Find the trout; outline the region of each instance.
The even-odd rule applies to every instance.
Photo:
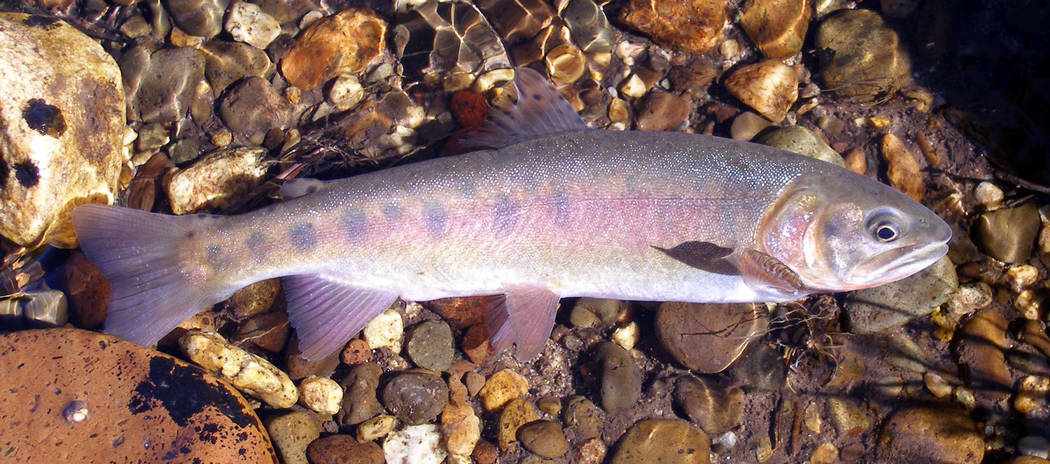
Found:
[[[478,150],[332,181],[296,180],[285,185],[287,200],[238,216],[170,216],[111,206],[85,205],[73,211],[73,223],[83,251],[112,284],[105,332],[150,346],[190,316],[256,281],[280,277],[286,294],[289,319],[307,360],[332,354],[399,297],[410,301],[499,294],[484,316],[495,351],[514,345],[518,359],[529,360],[541,352],[552,330],[560,297],[586,297],[632,300],[702,302],[784,302],[820,292],[839,292],[882,285],[916,273],[945,255],[951,228],[931,211],[893,188],[829,163],[768,146],[688,133],[591,130],[538,72],[519,67],[514,84],[518,98],[508,108],[496,109],[464,145]]]

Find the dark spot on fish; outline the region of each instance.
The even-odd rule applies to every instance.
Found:
[[[317,235],[314,226],[308,222],[301,222],[292,227],[289,232],[289,236],[292,246],[298,251],[303,252],[312,250],[317,244]]]
[[[559,188],[553,195],[554,214],[556,223],[560,225],[566,225],[570,217],[571,207],[571,199],[567,192]]]
[[[197,232],[190,230],[192,231],[185,232],[187,233],[183,236],[187,239],[192,239],[195,237],[196,233]]]
[[[23,20],[23,25],[30,27],[43,27],[46,31],[50,31],[61,26],[59,19],[40,15],[31,15]]]
[[[245,243],[245,245],[250,251],[255,252],[259,252],[266,239],[264,234],[257,231],[255,231],[250,234]]]
[[[206,259],[209,266],[216,270],[220,270],[226,267],[227,261],[227,255],[224,249],[218,245],[212,245],[207,247],[206,252]]]
[[[30,99],[23,111],[22,115],[28,126],[42,135],[48,135],[56,138],[62,135],[66,128],[65,122],[62,113],[60,109],[52,105],[47,104],[43,99]]]
[[[276,208],[276,206],[274,205],[269,205],[264,208],[261,210],[265,213],[272,213]]]
[[[510,233],[516,225],[518,216],[519,209],[517,203],[505,195],[501,195],[497,200],[493,206],[493,223],[495,227],[495,231],[500,235],[506,235]]]
[[[423,217],[425,226],[430,234],[435,237],[443,235],[446,231],[447,225],[447,214],[443,206],[438,201],[428,201],[423,208]]]
[[[543,99],[543,97],[539,94],[535,94],[531,97],[536,101],[542,101]]]
[[[344,212],[341,219],[347,237],[351,242],[356,243],[360,242],[367,232],[368,220],[366,213],[360,209],[355,207],[351,207]]]
[[[18,182],[25,188],[31,188],[37,185],[39,181],[39,170],[33,162],[30,161],[14,164],[15,176]]]
[[[306,192],[307,194],[311,194],[316,192],[318,190],[318,186],[316,185],[311,185],[307,187]]]
[[[467,199],[471,199],[475,197],[476,191],[476,185],[474,181],[469,179],[464,179],[460,185],[459,190],[462,196]]]
[[[254,423],[254,413],[239,406],[238,400],[227,390],[216,384],[207,383],[202,370],[193,367],[176,365],[173,359],[158,355],[150,360],[150,369],[147,378],[138,384],[128,404],[129,411],[136,415],[151,412],[161,407],[178,426],[186,426],[192,417],[209,407],[215,408],[239,427],[246,427]],[[119,446],[124,440],[120,439],[114,442],[114,446]]]
[[[395,202],[391,202],[386,205],[382,208],[382,212],[386,220],[390,221],[394,221],[400,219],[402,212],[402,208]]]

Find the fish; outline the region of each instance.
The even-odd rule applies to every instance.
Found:
[[[882,285],[917,273],[945,255],[952,229],[933,212],[893,188],[830,163],[772,147],[711,136],[677,132],[610,131],[591,129],[538,71],[516,67],[511,104],[493,109],[483,124],[459,144],[470,152],[412,163],[337,180],[294,179],[284,185],[282,201],[251,212],[230,216],[202,214],[173,216],[104,205],[82,205],[71,214],[81,249],[112,285],[104,331],[149,346],[197,312],[230,297],[236,290],[265,279],[280,278],[286,296],[288,316],[304,359],[320,359],[340,349],[371,320],[397,300],[422,301],[451,297],[493,295],[483,317],[495,352],[514,346],[518,360],[532,360],[545,349],[561,297],[594,297],[626,300],[718,303],[794,301],[814,293],[842,292]]]

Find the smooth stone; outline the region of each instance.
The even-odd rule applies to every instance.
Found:
[[[610,52],[615,38],[615,33],[602,7],[592,0],[568,0],[560,9],[560,15],[565,21],[574,42],[587,54],[606,54]]]
[[[286,311],[274,311],[254,316],[240,324],[231,339],[236,345],[241,346],[245,343],[249,343],[263,350],[273,353],[281,352],[287,343],[291,332],[291,328]]]
[[[588,399],[581,396],[575,396],[569,399],[563,414],[563,419],[565,423],[570,429],[574,431],[576,436],[585,439],[591,439],[600,437],[601,431],[601,427],[604,421],[604,412]]]
[[[214,92],[219,95],[231,84],[243,78],[253,76],[267,78],[274,70],[274,66],[266,52],[246,44],[215,39],[204,43],[199,49],[205,58],[205,75]]]
[[[382,448],[372,441],[361,443],[349,435],[331,435],[312,441],[306,451],[310,464],[384,464],[384,454]]]
[[[403,372],[397,374],[387,382],[382,391],[381,398],[384,405],[393,415],[406,424],[417,425],[435,420],[449,402],[449,390],[447,385],[441,377],[430,374],[418,372]]]
[[[810,130],[802,126],[793,125],[784,127],[777,127],[760,133],[754,140],[758,143],[783,149],[804,155],[837,165],[845,168],[845,162],[842,156]]]
[[[784,385],[786,376],[786,367],[780,353],[761,342],[749,350],[735,362],[729,370],[730,375],[738,385],[745,386],[754,391],[769,392],[779,391]]]
[[[273,17],[262,11],[258,5],[242,1],[235,1],[229,9],[224,26],[225,30],[237,41],[246,43],[258,49],[264,49],[281,34],[281,26]]]
[[[889,132],[883,136],[880,142],[880,152],[887,165],[887,177],[891,186],[904,193],[917,202],[921,202],[924,194],[924,178],[919,164],[912,150],[899,138]]]
[[[620,439],[608,464],[650,464],[665,463],[688,464],[709,464],[710,444],[707,435],[684,420],[647,419],[634,424]]]
[[[313,360],[309,360],[303,357],[300,350],[298,336],[293,334],[287,345],[284,358],[286,371],[290,378],[297,381],[313,375],[324,377],[330,376],[336,369],[339,365],[340,361],[339,351],[336,351],[323,358]]]
[[[221,335],[213,332],[189,331],[179,339],[179,345],[190,360],[211,372],[228,381],[241,391],[264,402],[273,408],[289,408],[297,402],[299,392],[287,375],[265,359],[229,344]]]
[[[334,15],[321,19],[309,26],[296,40],[295,44],[280,62],[280,70],[289,83],[304,90],[310,90],[317,87],[340,74],[360,72],[385,49],[386,22],[371,10],[366,8],[349,8]]]
[[[76,251],[71,254],[65,265],[66,292],[72,321],[78,328],[93,329],[103,326],[106,315],[111,289],[108,281],[91,261],[81,251]]]
[[[757,63],[741,67],[733,72],[724,82],[726,89],[736,98],[753,109],[766,118],[776,123],[783,121],[791,107],[798,98],[798,86],[799,80],[797,71],[777,60],[768,59]]]
[[[983,461],[985,444],[982,435],[975,424],[963,410],[952,407],[907,407],[893,413],[881,430],[876,447],[879,462],[948,462],[962,464],[977,464]]]
[[[649,36],[657,43],[678,50],[690,53],[705,53],[714,49],[722,39],[722,30],[727,22],[726,8],[727,2],[720,0],[707,1],[701,0],[680,1],[666,0],[632,0],[620,11],[620,21],[629,27]]]
[[[994,403],[1006,399],[1013,384],[1011,375],[1006,363],[1005,352],[1008,346],[1008,340],[1006,332],[1008,324],[1005,318],[992,307],[978,313],[967,322],[955,336],[959,341],[956,347],[956,353],[959,365],[964,368],[972,387],[983,390],[984,394],[979,395],[982,401]]]
[[[168,182],[167,194],[174,214],[184,214],[202,211],[221,211],[230,207],[236,202],[241,200],[264,180],[267,171],[266,150],[262,148],[235,148],[216,151],[206,155],[189,167],[175,173]]]
[[[228,128],[235,133],[254,134],[264,134],[272,129],[283,129],[287,126],[291,110],[290,106],[285,98],[279,94],[267,80],[256,76],[251,76],[232,85],[225,93],[219,103],[219,115]]]
[[[911,81],[909,58],[895,31],[886,24],[877,12],[867,9],[842,10],[825,18],[817,28],[814,41],[816,49],[826,51],[820,54],[820,74],[825,87],[840,97],[861,101],[869,101],[892,94]]]
[[[838,435],[857,436],[867,431],[871,423],[868,417],[867,411],[860,405],[852,400],[841,398],[827,398],[826,403],[831,423]]]
[[[353,366],[340,383],[344,391],[343,401],[341,410],[337,416],[338,423],[344,426],[350,426],[359,424],[385,411],[377,398],[377,391],[382,370],[379,366],[372,363],[364,363]]]
[[[540,457],[549,458],[557,458],[565,454],[570,447],[560,424],[551,421],[541,420],[526,424],[518,429],[517,438],[524,448]]]
[[[973,230],[975,239],[985,253],[1001,261],[1015,264],[1024,262],[1031,256],[1034,246],[1036,237],[1039,233],[1040,225],[1038,210],[1034,204],[1027,203],[1021,206],[982,213],[977,219],[973,226]]]
[[[807,0],[750,0],[743,6],[740,18],[740,26],[751,40],[767,58],[780,59],[788,58],[799,52],[803,45],[811,16],[812,8]]]
[[[267,424],[267,429],[274,444],[280,454],[284,464],[309,464],[307,456],[307,448],[311,443],[319,438],[322,430],[320,423],[309,413],[300,411],[295,411],[270,419]]]
[[[588,323],[584,321],[596,321],[603,326],[609,327],[616,323],[621,314],[625,314],[629,308],[629,303],[619,300],[584,297],[579,299],[573,307],[570,315],[570,319],[575,317],[583,323]],[[572,315],[579,313],[577,316]]]
[[[644,99],[637,114],[636,125],[638,130],[649,131],[666,131],[675,129],[686,121],[692,109],[690,99],[671,93],[659,91],[653,91]]]
[[[742,389],[731,387],[724,379],[717,377],[696,377],[685,375],[675,380],[674,399],[676,404],[684,411],[691,421],[699,426],[710,436],[720,435],[740,425],[743,421],[744,393]]]
[[[171,14],[171,18],[179,28],[191,35],[211,38],[222,32],[222,19],[231,0],[163,0],[163,4]]]
[[[361,333],[364,339],[372,349],[387,348],[394,353],[400,353],[402,348],[402,344],[401,340],[404,333],[404,324],[403,319],[400,313],[394,309],[390,308],[374,318],[365,327]]]
[[[657,337],[665,350],[677,361],[687,368],[702,373],[717,373],[725,369],[737,359],[756,335],[765,331],[768,325],[768,319],[758,312],[760,308],[753,304],[709,304],[669,302],[660,305],[655,321]],[[696,346],[704,346],[704,350],[697,350]]]
[[[186,115],[196,95],[199,84],[204,80],[205,60],[201,52],[189,47],[162,49],[152,52],[143,47],[137,47],[121,56],[120,64],[125,90],[128,96],[128,119],[132,121],[170,123],[177,121]]]
[[[627,410],[636,404],[641,395],[641,389],[642,373],[635,363],[629,352],[612,342],[602,342],[595,350],[595,356],[601,367],[601,401],[603,409],[612,414]]]
[[[75,248],[77,243],[70,219],[73,208],[83,203],[110,203],[114,201],[122,166],[126,161],[123,146],[125,103],[120,71],[109,54],[93,39],[63,21],[48,17],[13,13],[0,13],[0,56],[0,160],[0,235],[17,245],[32,249],[47,243],[64,248]]]
[[[535,405],[530,401],[520,398],[511,401],[503,408],[498,419],[497,430],[497,441],[500,449],[506,451],[518,446],[517,437],[517,431],[521,426],[539,419],[539,411]]]
[[[434,424],[424,424],[420,425],[409,425],[401,430],[390,433],[383,442],[383,450],[386,464],[440,464],[444,462],[448,455],[441,445],[441,434],[438,426]]]
[[[454,342],[451,329],[446,322],[436,321],[426,321],[410,329],[406,337],[405,351],[409,359],[419,367],[430,370],[439,372],[447,370],[451,365],[454,355]]]
[[[845,304],[851,332],[859,334],[873,334],[902,325],[913,319],[927,315],[949,299],[959,286],[954,266],[947,257],[942,257],[939,261],[918,273],[898,281],[877,287],[860,290],[848,293]]]
[[[730,136],[735,140],[750,141],[758,134],[773,124],[770,121],[759,115],[750,111],[744,111],[737,115],[733,120],[730,127]]]

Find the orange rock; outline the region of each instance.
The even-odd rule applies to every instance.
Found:
[[[916,201],[921,201],[924,191],[923,178],[920,165],[905,143],[893,134],[885,134],[881,141],[881,153],[887,164],[887,174],[890,184]]]
[[[459,328],[464,328],[472,326],[482,322],[485,311],[499,297],[489,296],[476,296],[478,297],[448,298],[430,301],[425,303],[426,307],[445,318],[452,325]]]
[[[632,0],[622,11],[620,17],[623,22],[630,27],[649,36],[658,43],[679,50],[694,53],[702,53],[712,50],[721,40],[721,32],[727,21],[726,10],[727,0]]]
[[[304,90],[311,90],[341,73],[356,73],[361,71],[385,49],[386,22],[369,9],[361,8],[350,8],[335,15],[317,21],[301,34],[296,43],[281,61],[281,71],[289,83]]]
[[[350,365],[354,365],[370,361],[372,358],[372,354],[370,346],[364,340],[358,339],[352,339],[345,348],[341,354],[341,361],[345,364]]]
[[[473,363],[480,364],[487,358],[490,348],[490,344],[488,332],[484,324],[479,323],[472,326],[467,330],[462,340],[462,350]]]
[[[740,16],[740,25],[764,55],[769,58],[787,58],[799,52],[802,48],[811,15],[812,8],[807,0],[749,0]]]
[[[483,122],[488,113],[488,104],[483,95],[475,92],[467,91],[458,91],[453,94],[451,98],[451,111],[457,122],[462,128],[476,128]]]

